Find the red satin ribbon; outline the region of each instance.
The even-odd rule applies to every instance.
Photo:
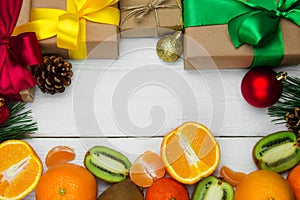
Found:
[[[31,73],[27,66],[31,66],[36,65],[42,62],[42,58],[39,47],[38,41],[36,36],[34,32],[29,32],[23,33],[17,36],[11,36],[12,33],[18,19],[23,0],[0,0],[0,95],[10,100],[22,101],[21,97],[19,93],[22,90],[33,87],[35,85],[36,81],[34,77]]]

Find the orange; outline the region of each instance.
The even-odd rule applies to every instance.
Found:
[[[236,187],[246,175],[245,173],[240,172],[236,172],[225,166],[222,166],[220,170],[220,175],[225,181],[231,185],[231,186]]]
[[[0,144],[0,199],[21,199],[23,198],[36,188],[37,185],[42,173],[42,163],[33,149],[27,142],[20,140],[9,140]]]
[[[220,148],[218,143],[213,135],[208,128],[201,124],[194,122],[186,122],[172,131],[167,134],[164,138],[161,145],[161,156],[164,163],[166,167],[167,172],[175,179],[180,182],[186,184],[193,184],[197,182],[201,179],[210,175],[214,172],[218,165],[220,161]]]
[[[165,174],[165,168],[161,158],[158,154],[155,153],[150,151],[146,151],[138,157],[132,165],[130,169],[130,177],[133,182],[137,185],[144,187],[147,187],[151,186],[153,182],[160,178],[162,178]]]
[[[252,172],[243,178],[241,182],[238,185],[235,192],[234,200],[295,200],[294,192],[288,182],[280,175],[272,171],[268,170],[257,170]]]
[[[189,197],[188,192],[184,185],[183,185],[171,178],[161,178],[155,182],[149,187],[147,191],[145,200],[189,200]]]
[[[290,184],[293,189],[297,200],[300,200],[300,181],[299,176],[300,178],[300,165],[298,165],[292,169],[289,173],[287,177],[287,180]]]
[[[62,163],[64,164],[59,164],[52,167],[47,170],[42,176],[37,186],[36,191],[36,200],[95,200],[97,197],[97,185],[96,180],[92,174],[85,168],[81,166],[75,164],[69,163]]]
[[[48,168],[55,165],[65,163],[71,161],[75,159],[75,153],[73,149],[67,146],[55,146],[57,147],[53,147],[47,154],[45,161],[46,165]]]

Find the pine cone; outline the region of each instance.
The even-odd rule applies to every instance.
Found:
[[[43,93],[55,94],[56,93],[61,93],[65,91],[65,87],[69,86],[71,83],[71,78],[73,74],[72,69],[72,64],[66,61],[61,57],[51,56],[44,56],[42,64],[36,66],[34,70],[34,75],[37,81],[37,84],[40,89]]]
[[[288,112],[285,116],[285,119],[287,123],[286,125],[288,128],[288,130],[293,132],[298,135],[300,135],[300,109],[299,107],[295,107],[297,108],[294,108],[294,113],[292,113]]]

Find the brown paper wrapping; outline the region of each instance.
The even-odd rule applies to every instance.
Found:
[[[174,27],[180,25],[181,11],[178,7],[176,8],[160,8],[156,9],[158,16],[158,20],[159,22],[158,27],[156,24],[155,13],[154,9],[147,14],[140,20],[137,20],[135,16],[131,17],[122,24],[120,26],[121,37],[125,38],[132,37],[155,37],[174,32]],[[119,2],[121,13],[121,21],[131,12],[127,10],[122,10],[122,8],[126,8],[134,6],[145,5],[150,4],[152,0],[120,0]],[[169,0],[163,5],[177,5],[177,0]]]
[[[227,25],[215,25],[211,26],[189,27],[185,29],[184,48],[184,68],[188,70],[193,69],[213,69],[220,68],[218,69],[227,68],[247,68],[251,65],[253,58],[253,47],[245,44],[237,49],[232,44],[227,31]],[[284,50],[285,54],[281,64],[282,66],[287,65],[295,65],[300,63],[300,27],[289,21],[282,18],[281,22],[282,32],[284,43]]]
[[[86,41],[88,56],[88,58],[109,58],[107,59],[113,58],[117,58],[119,55],[119,40],[118,27],[113,25],[96,23],[86,20]],[[42,54],[52,54],[59,55],[65,58],[69,58],[68,51],[67,49],[58,48],[56,44],[56,36],[51,38],[39,41]],[[66,10],[66,0],[32,0],[32,8],[52,8]]]
[[[31,0],[23,0],[23,2],[19,16],[16,26],[19,25],[27,23],[30,21],[30,14],[31,4]],[[25,89],[21,91],[20,92],[21,99],[25,102],[33,102],[34,98],[34,87],[26,89]]]

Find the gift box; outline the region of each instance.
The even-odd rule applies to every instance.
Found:
[[[174,32],[174,28],[181,24],[181,7],[179,3],[181,1],[173,0],[120,0],[119,2],[121,14],[121,20],[120,25],[121,37],[125,38],[128,37],[157,37],[165,34]]]
[[[79,2],[74,0],[32,0],[31,22],[23,26],[18,27],[18,32],[23,32],[26,30],[35,31],[38,37],[42,54],[60,55],[64,58],[76,59],[97,58],[117,58],[119,54],[119,39],[118,28],[120,17],[120,13],[117,7],[117,0],[113,0],[106,2],[101,2],[96,4],[92,2],[94,0],[87,0]],[[102,5],[106,3],[109,5]]]
[[[245,68],[265,65],[268,66],[274,66],[295,65],[300,63],[300,27],[296,24],[300,24],[298,18],[294,13],[299,7],[299,1],[295,3],[287,1],[281,5],[277,5],[276,0],[272,3],[264,5],[263,1],[253,0],[249,3],[235,0],[222,0],[222,4],[217,0],[198,0],[196,4],[199,4],[199,10],[195,4],[190,5],[197,0],[185,0],[184,3],[185,36],[184,41],[184,65],[185,69]]]
[[[31,5],[31,0],[2,0],[0,3],[0,49],[1,53],[0,58],[0,96],[11,101],[17,101],[32,102],[34,98],[34,86],[36,81],[31,73],[30,68],[42,62],[42,57],[40,51],[38,42],[35,33],[26,32],[19,35],[13,35],[13,30],[16,25],[20,25],[29,22]]]

